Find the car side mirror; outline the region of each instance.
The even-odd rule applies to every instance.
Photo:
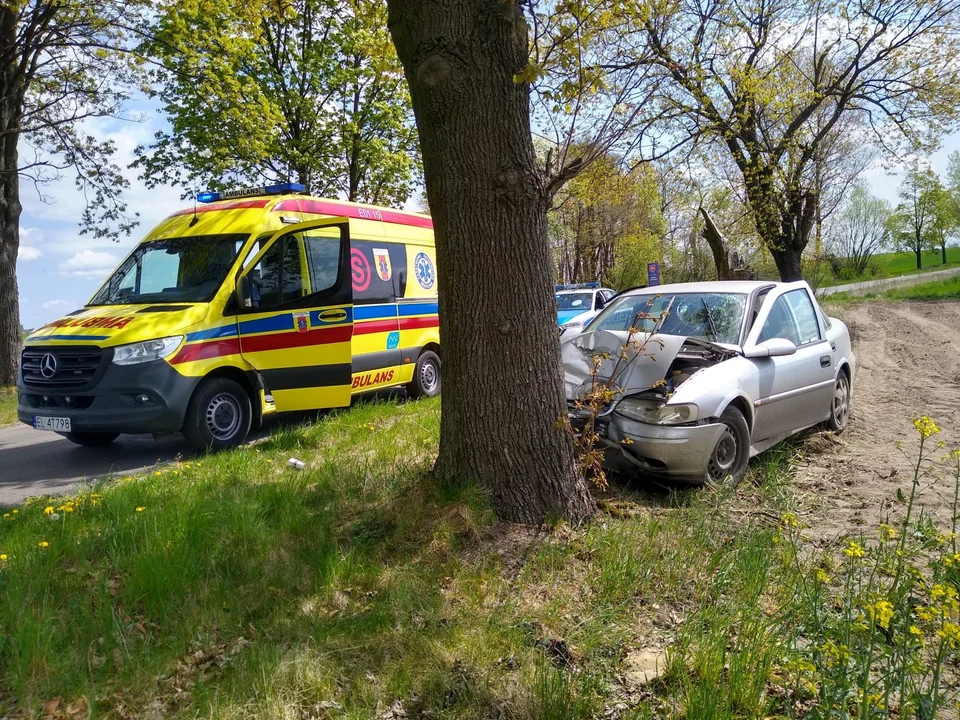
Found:
[[[252,308],[251,282],[249,276],[243,275],[238,279],[235,294],[238,307],[243,308]]]
[[[745,349],[744,356],[748,358],[760,358],[784,356],[795,354],[797,350],[796,346],[792,341],[782,338],[774,338],[764,342]]]

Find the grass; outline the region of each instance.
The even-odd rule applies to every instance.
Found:
[[[960,299],[960,275],[942,280],[905,287],[892,289],[879,293],[873,293],[855,296],[845,292],[831,295],[824,299],[829,303],[845,303],[853,301],[882,299],[889,300],[938,301]]]
[[[928,272],[960,266],[960,247],[947,247],[947,263],[943,264],[940,250],[924,252],[922,256],[922,270],[918,271],[916,267],[916,257],[912,252],[900,253],[884,253],[873,256],[866,272],[860,277],[835,277],[831,267],[825,262],[815,268],[808,268],[805,274],[810,276],[808,279],[820,287],[824,287],[884,278],[894,277],[922,272]],[[772,273],[771,278],[776,278],[775,268],[771,268],[767,274]]]
[[[791,469],[803,448],[786,443],[754,460],[748,482],[738,489],[654,492],[629,484],[599,498],[603,512],[589,525],[530,529],[497,524],[482,492],[473,486],[441,487],[428,474],[438,444],[439,402],[372,402],[326,416],[313,424],[283,430],[261,444],[93,487],[70,499],[37,499],[5,512],[0,526],[0,717],[92,711],[93,717],[342,718],[708,718],[799,717],[812,702],[804,683],[827,683],[807,640],[813,618],[834,612],[829,602],[813,606],[801,591],[821,553],[793,535]],[[643,680],[641,657],[657,657],[658,678]],[[289,456],[306,461],[304,472],[286,467]]]
[[[16,411],[17,403],[17,394],[15,388],[10,388],[0,387],[0,427],[11,425],[17,422],[17,415]]]

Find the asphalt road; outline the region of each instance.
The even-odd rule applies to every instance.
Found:
[[[38,431],[24,425],[0,428],[0,506],[17,505],[30,495],[60,494],[70,492],[80,483],[119,473],[127,473],[180,457],[187,458],[196,455],[180,434],[156,439],[150,435],[123,435],[110,445],[103,448],[88,448],[77,446],[54,432]]]

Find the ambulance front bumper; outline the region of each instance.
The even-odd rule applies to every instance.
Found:
[[[65,389],[52,382],[48,388],[25,382],[22,368],[18,377],[18,420],[34,427],[36,417],[69,418],[73,432],[134,433],[159,433],[179,431],[182,427],[188,404],[199,379],[181,375],[164,360],[156,360],[134,365],[114,365],[107,356],[85,386]]]

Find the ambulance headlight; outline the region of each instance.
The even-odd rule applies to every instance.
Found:
[[[119,365],[132,365],[170,357],[179,348],[183,341],[184,336],[173,336],[165,338],[151,340],[119,346],[114,349],[113,363]]]

